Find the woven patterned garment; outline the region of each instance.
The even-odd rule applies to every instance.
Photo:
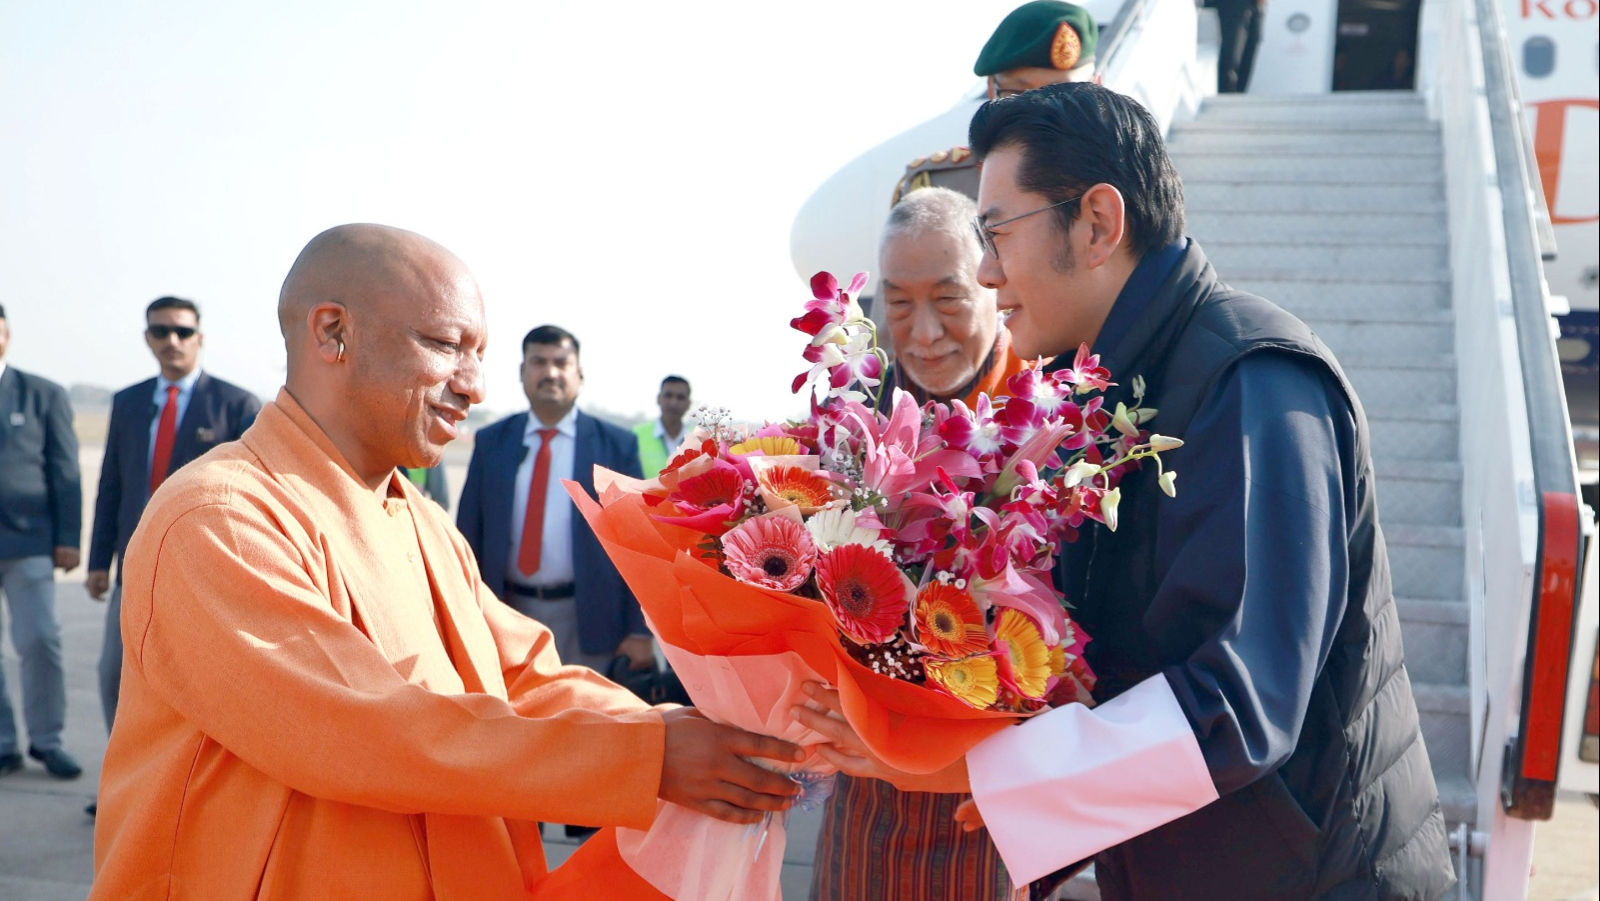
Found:
[[[985,831],[965,833],[953,819],[956,808],[968,795],[901,792],[888,784],[874,779],[856,779],[840,774],[825,810],[814,861],[811,897],[814,901],[1011,901],[1020,901],[1026,896],[1013,888],[1000,857]]]

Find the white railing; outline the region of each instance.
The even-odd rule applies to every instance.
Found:
[[[1158,122],[1163,134],[1169,133],[1172,123],[1193,119],[1205,95],[1215,92],[1215,71],[1208,73],[1197,61],[1197,15],[1194,0],[1146,0],[1134,8],[1136,0],[1128,0],[1124,7],[1134,7],[1111,53],[1099,62],[1103,84],[1140,102]]]
[[[1503,29],[1492,6],[1472,0],[1424,0],[1419,58],[1424,68],[1419,84],[1442,131],[1449,217],[1460,418],[1463,520],[1467,544],[1466,597],[1470,613],[1469,678],[1478,835],[1462,847],[1487,848],[1479,878],[1469,880],[1483,898],[1514,899],[1525,896],[1534,827],[1529,821],[1508,816],[1504,768],[1523,719],[1530,628],[1548,546],[1546,497],[1564,480],[1558,447],[1570,454],[1570,435],[1563,424],[1548,423],[1550,402],[1561,403],[1559,381],[1552,373],[1553,351],[1548,353],[1547,291],[1538,269],[1540,252],[1534,224],[1532,193],[1521,154],[1521,121],[1505,64]]]

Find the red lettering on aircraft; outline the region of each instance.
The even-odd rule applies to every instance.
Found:
[[[1553,224],[1576,224],[1596,221],[1600,215],[1564,216],[1558,213],[1558,190],[1563,144],[1569,113],[1578,109],[1600,110],[1600,101],[1588,98],[1554,99],[1529,105],[1534,109],[1534,143],[1540,178]]]
[[[1536,17],[1551,21],[1564,17],[1571,20],[1580,21],[1595,18],[1600,11],[1600,0],[1525,0],[1521,0],[1521,18],[1527,19]]]

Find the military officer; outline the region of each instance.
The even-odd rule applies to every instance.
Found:
[[[974,74],[986,78],[987,96],[991,100],[1010,96],[1041,86],[1063,82],[1096,80],[1095,55],[1099,37],[1098,26],[1085,8],[1059,0],[1033,0],[1008,13],[985,44],[974,65]],[[955,147],[912,160],[893,192],[891,206],[915,188],[934,186],[948,187],[975,199],[978,185],[978,168],[967,147]]]

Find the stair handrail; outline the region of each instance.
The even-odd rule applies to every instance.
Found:
[[[1521,96],[1520,79],[1516,77],[1516,67],[1507,34],[1502,9],[1491,1],[1489,11],[1484,11],[1480,2],[1480,17],[1493,14],[1495,25],[1492,36],[1484,39],[1486,44],[1493,43],[1493,48],[1486,46],[1484,51],[1486,78],[1502,84],[1509,95],[1509,108],[1513,119],[1526,126],[1522,114],[1526,108]],[[1528,128],[1520,127],[1516,129],[1520,147],[1519,154],[1527,183],[1532,189],[1530,193],[1532,223],[1542,261],[1555,260],[1558,249],[1548,202],[1538,170],[1538,165],[1533,136]],[[1498,73],[1491,77],[1488,72],[1496,69]]]
[[[1518,730],[1508,741],[1502,774],[1501,797],[1507,813],[1521,819],[1548,819],[1553,811],[1568,668],[1575,632],[1581,535],[1576,464],[1562,378],[1552,334],[1549,296],[1540,261],[1555,242],[1541,240],[1540,222],[1543,195],[1528,155],[1529,143],[1501,10],[1495,0],[1475,0],[1485,90],[1502,212],[1511,316],[1515,326],[1529,436],[1534,498],[1540,509]],[[1543,209],[1544,226],[1548,229],[1548,209]]]
[[[1100,29],[1098,46],[1096,52],[1096,73],[1103,75],[1109,62],[1116,54],[1132,27],[1143,15],[1146,0],[1125,0],[1120,5],[1116,14],[1108,25]]]

